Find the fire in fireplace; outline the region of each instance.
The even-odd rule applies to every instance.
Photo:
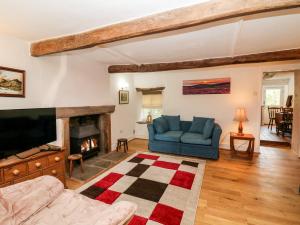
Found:
[[[79,153],[83,155],[83,159],[85,159],[95,155],[99,153],[100,151],[100,142],[99,144],[100,138],[100,132],[98,128],[96,126],[97,122],[93,122],[93,120],[86,119],[84,120],[80,119],[79,121],[75,122],[71,128],[70,133],[70,153],[73,154],[77,154]]]
[[[83,140],[81,143],[81,153],[95,149],[99,147],[98,140],[98,134],[97,137],[88,137],[84,139]]]

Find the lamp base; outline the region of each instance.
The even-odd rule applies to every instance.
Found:
[[[243,131],[243,127],[242,122],[239,122],[238,133],[238,135],[243,136],[244,135]]]

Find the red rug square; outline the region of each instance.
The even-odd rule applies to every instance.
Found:
[[[95,186],[100,187],[106,189],[113,185],[116,182],[122,177],[124,176],[124,175],[116,173],[111,173],[96,183]]]
[[[177,209],[169,206],[158,203],[152,213],[149,219],[165,225],[180,225],[183,214],[183,211]]]
[[[146,224],[148,220],[146,218],[135,215],[134,215],[132,219],[129,223],[128,225],[146,225]]]
[[[146,159],[156,160],[160,157],[159,156],[144,154],[139,154],[135,157]]]
[[[168,169],[177,170],[179,168],[180,164],[176,163],[161,161],[157,161],[152,165],[155,166]]]
[[[176,171],[176,172],[171,181],[170,184],[184,188],[189,189],[191,189],[195,176],[194,174],[188,172],[182,171]]]
[[[95,199],[101,201],[107,204],[112,204],[121,194],[121,193],[110,190],[107,190],[105,191]]]

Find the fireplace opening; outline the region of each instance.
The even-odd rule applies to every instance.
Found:
[[[73,154],[78,154],[78,153],[82,154],[84,160],[85,159],[91,157],[98,154],[100,151],[100,131],[98,127],[98,116],[85,116],[83,117],[75,117],[71,119],[70,124],[70,153]]]

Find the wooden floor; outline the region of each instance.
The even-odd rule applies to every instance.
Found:
[[[291,138],[287,136],[283,137],[281,136],[283,135],[278,135],[276,134],[276,130],[275,126],[273,126],[273,130],[267,128],[269,127],[266,125],[262,126],[261,125],[260,139],[262,143],[271,144],[276,144],[290,146],[291,140]]]
[[[281,225],[300,225],[300,196],[298,193],[300,182],[300,160],[296,156],[292,154],[290,148],[282,149],[262,147],[261,153],[250,162],[242,159],[231,159],[229,151],[222,150],[218,161],[207,160],[206,168],[198,206],[195,225]],[[129,152],[143,151],[147,151],[147,140],[136,139],[129,143]],[[74,181],[70,184],[73,189],[83,184],[77,184]]]

